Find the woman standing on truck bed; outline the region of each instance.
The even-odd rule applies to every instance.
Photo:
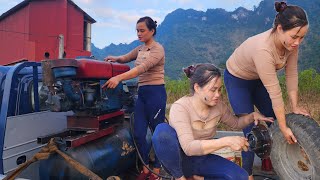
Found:
[[[149,17],[142,17],[137,22],[136,28],[139,41],[143,42],[144,44],[137,47],[127,54],[120,56],[109,56],[104,59],[107,61],[126,63],[135,60],[135,67],[127,72],[111,78],[101,88],[114,88],[122,81],[134,78],[138,76],[139,77],[138,84],[138,97],[134,111],[134,137],[137,143],[138,149],[144,161],[148,166],[149,162],[149,158],[148,155],[151,148],[147,145],[146,138],[148,125],[154,131],[155,127],[160,123],[164,122],[166,102],[167,97],[164,85],[164,74],[165,54],[163,46],[155,41],[154,37],[156,34],[157,23]],[[155,175],[150,173],[149,169],[144,167],[137,179],[138,180],[144,180],[148,178],[151,180],[160,179]],[[156,173],[160,173],[160,164],[156,156],[155,160],[154,169]]]
[[[285,67],[286,83],[287,89],[290,100],[293,113],[309,116],[309,113],[304,109],[298,106],[298,58],[299,46],[304,39],[309,27],[306,13],[303,9],[297,6],[289,6],[284,2],[275,2],[275,8],[278,13],[275,18],[273,28],[262,33],[249,38],[245,41],[235,50],[226,63],[227,68],[224,73],[224,80],[229,100],[235,114],[238,116],[246,115],[254,111],[255,105],[261,113],[269,117],[275,117],[278,121],[281,132],[289,144],[298,142],[291,130],[286,124],[284,103],[280,86],[277,76],[277,71]],[[250,176],[253,180],[252,171],[254,156],[254,152],[245,152],[242,154],[243,160],[243,168],[246,169]],[[251,131],[253,124],[243,129],[245,135]],[[265,161],[261,164],[266,164],[271,161]]]

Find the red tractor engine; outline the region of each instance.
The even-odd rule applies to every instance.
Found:
[[[42,62],[43,71],[44,73],[43,81],[48,89],[44,89],[45,93],[43,99],[46,99],[46,103],[49,105],[51,110],[56,112],[73,110],[78,115],[99,115],[116,111],[122,109],[122,98],[125,97],[122,82],[114,89],[102,89],[101,86],[110,78],[130,70],[129,66],[120,64],[94,60],[80,59],[81,60],[69,59],[60,59],[58,60],[47,60]]]
[[[56,60],[46,60],[42,62],[43,80],[44,85],[40,92],[40,102],[44,102],[49,106],[51,111],[57,112],[66,111],[74,111],[73,115],[67,117],[67,130],[60,133],[38,138],[39,143],[47,143],[50,138],[55,137],[62,137],[68,147],[76,147],[107,135],[114,131],[114,124],[117,124],[124,120],[124,111],[122,108],[125,102],[132,105],[133,97],[130,92],[124,90],[122,82],[114,89],[102,89],[101,86],[109,79],[115,76],[130,70],[129,66],[120,64],[94,60],[84,59],[74,60],[76,59],[60,59]]]

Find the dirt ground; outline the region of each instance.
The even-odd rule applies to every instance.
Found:
[[[253,170],[254,179],[257,180],[280,180],[279,178],[274,171],[269,172],[265,171],[262,171],[261,168],[261,159],[256,156],[255,158]]]
[[[274,171],[262,171],[261,168],[261,160],[260,158],[256,156],[255,159],[254,163],[253,170],[254,179],[257,180],[280,180],[280,178],[278,177]],[[138,173],[137,169],[133,169],[129,171],[128,170],[128,175],[122,178],[121,180],[135,180],[135,179],[138,174]],[[171,176],[163,169],[161,169],[161,173],[159,174],[166,176]],[[112,180],[117,180],[115,179],[109,179]],[[165,180],[163,177],[162,180]],[[109,180],[108,178],[107,180]]]

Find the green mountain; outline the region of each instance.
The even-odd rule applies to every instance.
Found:
[[[166,54],[166,63],[165,67],[166,75],[174,79],[179,78],[182,72],[182,68],[194,63],[207,62],[213,63],[224,69],[225,62],[237,46],[238,46],[246,39],[251,36],[271,28],[276,12],[274,9],[274,1],[264,0],[253,10],[248,10],[241,7],[232,12],[228,12],[223,9],[209,9],[205,12],[191,9],[186,10],[178,9],[167,15],[164,20],[158,28],[157,40],[164,46]],[[320,72],[320,18],[317,17],[320,15],[320,1],[312,0],[288,0],[286,3],[298,5],[305,9],[308,15],[310,27],[307,35],[300,49],[299,69],[314,68]],[[108,55],[120,55],[128,52],[135,47],[140,44],[137,40],[129,44],[122,44],[116,45],[112,44],[102,49],[99,49],[93,46],[92,52],[97,58],[102,59]]]

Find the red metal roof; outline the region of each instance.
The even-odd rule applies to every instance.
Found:
[[[4,19],[17,11],[26,6],[32,1],[40,1],[38,0],[25,0],[23,1],[12,8],[6,12],[1,15],[0,17],[0,21]],[[67,0],[67,2],[73,5],[73,6],[84,14],[85,20],[86,20],[93,24],[93,23],[97,22],[95,20],[84,11],[71,0]],[[44,0],[40,0],[42,1]]]

